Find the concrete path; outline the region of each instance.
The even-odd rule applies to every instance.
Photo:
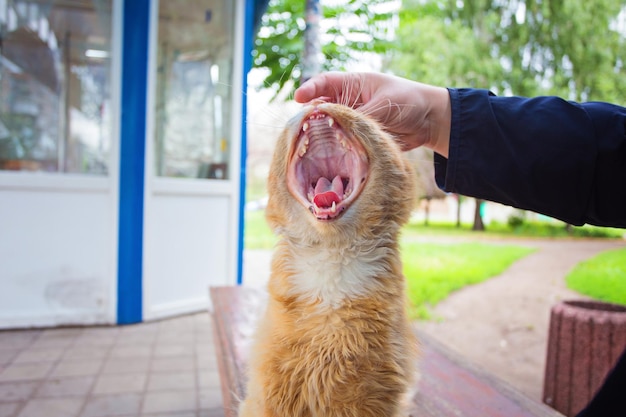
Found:
[[[435,320],[419,322],[417,327],[492,374],[497,376],[535,400],[541,401],[549,324],[550,310],[553,305],[563,299],[581,299],[586,298],[566,288],[564,277],[576,264],[601,252],[626,246],[625,241],[587,240],[537,240],[517,241],[507,240],[492,243],[519,244],[536,248],[536,252],[518,261],[502,274],[483,283],[465,288],[453,294],[434,308],[433,313]]]

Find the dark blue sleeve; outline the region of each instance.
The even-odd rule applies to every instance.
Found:
[[[591,224],[626,228],[626,108],[606,103],[574,103],[555,97],[522,98],[518,97],[498,97],[486,90],[468,89],[449,89],[452,109],[450,144],[448,159],[435,154],[435,175],[438,186],[445,191],[481,198],[548,215],[575,225]]]

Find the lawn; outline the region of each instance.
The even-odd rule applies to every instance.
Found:
[[[418,238],[433,236],[477,237],[477,233],[472,231],[469,225],[461,225],[460,229],[451,224],[432,224],[426,227],[417,222],[412,222],[404,228],[401,241],[404,270],[408,283],[408,292],[412,305],[413,318],[429,318],[429,309],[444,299],[452,292],[472,284],[478,283],[503,272],[515,261],[529,254],[533,249],[515,245],[502,245],[474,242],[444,244],[419,241]],[[592,259],[578,265],[567,278],[568,287],[597,299],[626,305],[626,248],[603,253]],[[528,222],[513,231],[506,225],[490,225],[487,231],[478,233],[481,237],[548,237],[552,238],[567,237],[598,237],[615,238],[623,234],[624,230],[592,227],[574,227],[572,235],[566,233],[563,226]],[[265,222],[263,211],[247,211],[246,215],[245,234],[245,248],[250,249],[272,249],[277,240]]]
[[[430,317],[429,309],[444,299],[452,292],[460,289],[468,285],[475,284],[500,274],[505,270],[515,261],[531,253],[534,249],[526,247],[513,245],[498,245],[475,242],[445,244],[412,242],[404,240],[402,244],[402,254],[409,298],[411,302],[411,314],[413,318],[426,319]]]
[[[578,292],[599,300],[626,305],[626,247],[614,250],[606,251],[586,261],[581,262],[570,272],[566,278],[566,282],[568,287]]]
[[[503,272],[514,261],[530,253],[533,249],[512,245],[496,245],[476,242],[447,244],[415,242],[415,238],[426,235],[420,226],[411,226],[404,229],[401,243],[405,275],[407,276],[409,297],[412,304],[412,315],[416,318],[425,318],[429,316],[428,309],[447,297],[450,293],[467,285],[478,283]],[[253,212],[246,212],[245,247],[249,249],[271,249],[277,240],[266,224],[262,210]],[[456,231],[456,233],[473,233],[470,231]]]

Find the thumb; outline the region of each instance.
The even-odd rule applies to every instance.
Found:
[[[295,91],[294,96],[295,101],[301,103],[305,103],[317,98],[323,97],[327,98],[336,103],[342,94],[342,89],[346,79],[350,75],[342,72],[327,72],[315,76],[306,81]]]

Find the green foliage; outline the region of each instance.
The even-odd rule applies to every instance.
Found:
[[[381,7],[387,0],[346,0],[334,1],[329,4],[322,2],[324,24],[320,25],[322,40],[322,51],[324,55],[323,70],[345,70],[346,66],[352,62],[356,62],[363,57],[363,53],[381,53],[388,49],[390,21],[392,14],[387,7]],[[278,93],[286,85],[298,85],[301,74],[301,56],[304,48],[303,34],[306,27],[305,14],[305,0],[271,0],[261,22],[261,27],[257,36],[253,52],[253,67],[266,69],[268,74],[264,81],[265,87],[273,88]]]
[[[568,287],[578,292],[599,300],[626,305],[626,248],[622,248],[605,252],[579,264],[570,273],[566,278]]]
[[[405,3],[400,15],[400,26],[396,32],[397,41],[387,56],[387,67],[399,76],[436,85],[460,85],[470,87],[481,87],[490,86],[493,80],[502,78],[503,71],[497,59],[490,57],[490,45],[482,42],[474,34],[472,29],[459,20],[451,20],[444,15],[444,10],[432,2],[413,1]]]
[[[596,100],[623,103],[626,96],[626,71],[621,53],[626,47],[626,30],[624,26],[625,0],[485,0],[457,2],[440,0],[404,0],[400,19],[397,46],[389,55],[389,68],[400,75],[439,85],[491,88],[497,92],[528,96],[551,94],[579,101]]]
[[[564,223],[530,221],[526,220],[520,225],[513,228],[507,223],[490,222],[486,231],[480,233],[480,237],[508,238],[506,237],[527,238],[591,238],[622,238],[626,233],[623,229],[600,227],[587,225],[579,227],[572,227],[571,233],[566,230]],[[459,228],[453,222],[431,222],[428,226],[424,226],[421,222],[413,221],[405,227],[406,236],[433,236],[442,235],[453,236],[463,238],[475,238],[477,233],[471,230],[472,224],[461,224]]]
[[[444,299],[452,292],[469,285],[478,283],[503,272],[516,260],[532,252],[533,248],[509,245],[494,245],[482,243],[464,243],[446,244],[410,242],[404,241],[402,245],[402,256],[404,264],[404,273],[407,279],[407,292],[411,303],[412,317],[426,319],[430,317],[429,309]]]
[[[546,237],[555,238],[559,237],[596,238],[621,238],[626,232],[622,229],[586,225],[578,227],[572,225],[568,231],[565,223],[533,221],[524,220],[519,224],[513,225],[509,222],[503,224],[496,222],[489,223],[489,231],[494,234],[506,235],[520,237]]]

